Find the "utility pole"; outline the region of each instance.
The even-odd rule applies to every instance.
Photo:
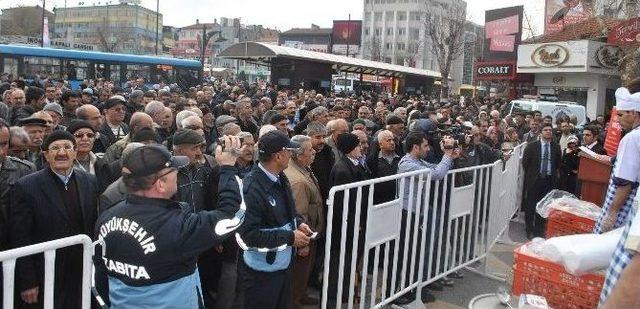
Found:
[[[207,24],[203,23],[202,35],[201,38],[202,44],[201,49],[201,53],[200,57],[202,65],[204,66],[205,62],[205,51],[208,40],[206,39],[207,35],[206,30],[206,25]]]
[[[158,55],[159,34],[159,0],[157,0],[156,19],[156,31],[155,50],[155,55]]]

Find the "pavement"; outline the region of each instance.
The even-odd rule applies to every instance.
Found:
[[[504,287],[507,291],[511,290],[512,271],[513,259],[513,250],[517,247],[517,243],[523,243],[527,241],[524,224],[522,221],[513,220],[510,224],[509,229],[509,237],[514,243],[509,244],[498,242],[487,255],[486,262],[476,263],[473,268],[495,275],[499,277],[506,278],[506,282],[491,279],[465,269],[460,272],[464,275],[464,279],[454,279],[455,283],[453,287],[445,287],[443,291],[432,291],[436,298],[436,302],[425,304],[426,308],[431,309],[450,309],[469,308],[469,304],[476,296],[484,294],[496,293],[500,287]],[[419,306],[408,305],[404,307],[394,306],[387,306],[384,308],[418,308]],[[319,297],[319,291],[310,290],[310,296],[315,297]],[[510,302],[512,306],[517,307],[517,299],[513,298]],[[507,305],[499,305],[488,308],[507,308]],[[316,306],[308,306],[305,309],[319,308]],[[486,309],[486,305],[477,307],[478,308]],[[342,308],[347,308],[347,304],[343,304]]]
[[[498,274],[506,278],[506,282],[502,282],[484,277],[466,270],[463,271],[464,277],[462,280],[455,280],[455,285],[440,292],[433,292],[437,302],[426,304],[427,309],[438,309],[469,308],[470,301],[475,297],[482,294],[495,293],[502,286],[511,291],[513,256],[513,251],[517,246],[513,244],[507,244],[497,243],[487,255],[487,269],[490,274]],[[524,223],[520,222],[512,221],[509,230],[509,236],[514,242],[522,243],[527,242]],[[513,299],[510,304],[517,308],[517,302]],[[480,265],[476,268],[483,269],[484,265]]]

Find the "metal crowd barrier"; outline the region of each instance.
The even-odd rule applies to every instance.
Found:
[[[77,245],[82,245],[83,249],[82,282],[82,309],[89,309],[91,302],[91,285],[93,246],[92,240],[87,235],[77,235],[69,237],[63,238],[0,252],[0,263],[2,263],[3,273],[3,308],[14,308],[14,284],[16,259],[24,257],[44,253],[44,291],[39,291],[40,293],[44,292],[44,309],[50,309],[54,308],[54,282],[56,250]]]
[[[389,304],[407,291],[416,290],[416,300],[421,300],[420,289],[449,274],[484,258],[508,227],[511,219],[520,207],[520,199],[523,177],[521,169],[521,160],[524,144],[514,149],[510,158],[505,163],[501,160],[491,164],[450,171],[444,179],[432,180],[432,175],[427,170],[417,171],[333,187],[329,193],[323,280],[321,308],[380,308]],[[374,202],[376,187],[395,182],[396,195]],[[409,197],[405,206],[403,200],[406,193]]]

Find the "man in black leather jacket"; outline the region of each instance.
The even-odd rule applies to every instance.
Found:
[[[35,171],[35,166],[30,162],[18,159],[14,157],[7,156],[9,145],[9,141],[10,137],[8,125],[4,120],[0,119],[0,251],[8,249],[7,239],[8,237],[8,232],[7,225],[9,220],[8,216],[8,209],[10,202],[10,193],[12,185],[19,179]]]

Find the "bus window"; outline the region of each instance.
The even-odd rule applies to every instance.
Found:
[[[89,62],[85,61],[73,60],[65,60],[65,71],[68,76],[69,80],[84,80],[88,78],[88,70]]]
[[[186,89],[193,86],[197,85],[199,83],[198,70],[189,69],[181,68],[177,68],[176,73],[176,82],[181,88]]]
[[[150,70],[151,68],[147,65],[128,64],[127,66],[126,64],[126,79],[128,80],[132,78],[132,77],[143,78],[146,80],[150,80]]]
[[[4,70],[2,73],[10,74],[14,76],[18,76],[18,60],[15,58],[10,58],[6,57],[8,58],[4,58]]]
[[[121,66],[117,64],[111,64],[110,67],[110,75],[109,79],[116,85],[120,85],[121,81],[121,79],[120,70]]]
[[[161,83],[170,84],[175,82],[175,71],[173,66],[169,65],[157,65],[155,71],[155,79],[151,80],[154,83]]]
[[[24,57],[24,76],[27,78],[33,78],[37,75],[47,75],[53,78],[61,78],[60,65],[60,59],[39,57]]]

